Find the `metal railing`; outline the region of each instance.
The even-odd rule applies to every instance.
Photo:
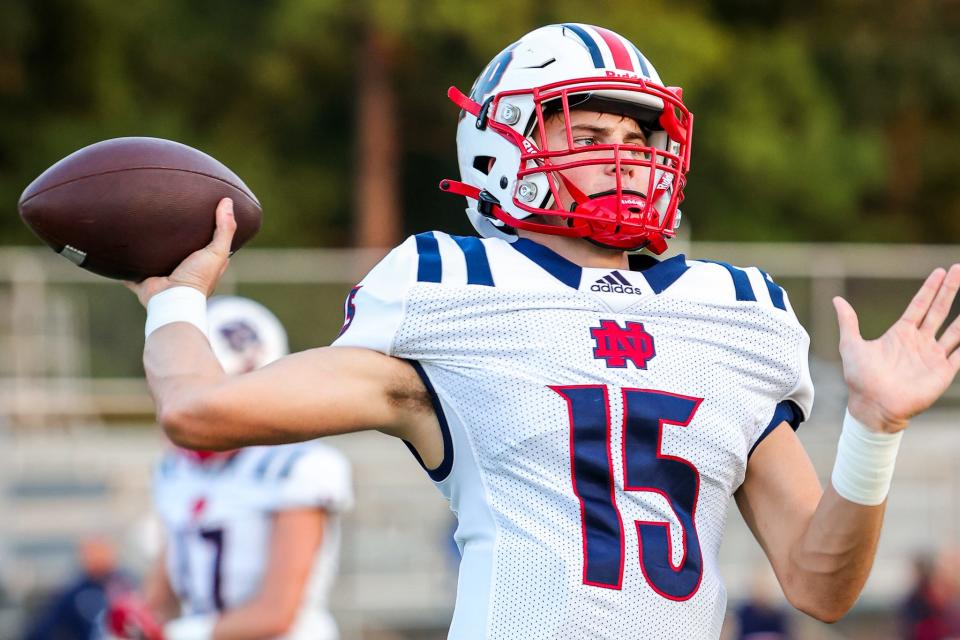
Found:
[[[94,331],[103,331],[103,304],[118,307],[119,302],[90,302],[108,291],[115,297],[126,294],[116,282],[90,274],[44,248],[0,247],[0,341],[7,361],[0,364],[0,415],[16,423],[40,423],[73,415],[88,421],[91,417],[147,418],[153,409],[141,377],[98,370],[96,354],[108,350],[127,350],[127,361],[135,360],[140,345],[134,343],[142,319],[132,301],[105,319],[115,328],[127,330],[125,343],[93,340]],[[870,283],[867,307],[881,310],[884,321],[896,317],[909,300],[910,291],[934,268],[960,260],[960,245],[870,245],[836,244],[689,243],[677,240],[671,249],[694,258],[706,258],[743,266],[758,265],[779,281],[787,281],[793,304],[811,335],[811,355],[822,360],[836,360],[838,335],[831,297],[849,293],[851,282]],[[341,297],[382,256],[384,252],[341,249],[245,249],[235,257],[219,290],[228,293],[253,287],[282,293],[282,287],[327,286],[314,302],[327,309],[330,317],[308,342],[312,347],[334,334]],[[284,297],[291,305],[301,296],[298,290]],[[292,318],[312,312],[298,308],[290,311]],[[957,398],[956,384],[950,395]]]

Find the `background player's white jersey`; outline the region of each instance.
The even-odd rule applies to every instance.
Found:
[[[743,480],[749,455],[771,426],[786,420],[796,427],[812,409],[812,388],[807,367],[808,336],[798,323],[782,289],[760,271],[675,257],[666,261],[638,258],[635,270],[581,268],[534,242],[454,237],[434,232],[417,235],[393,251],[348,296],[346,324],[335,346],[365,346],[414,362],[434,400],[445,436],[445,461],[430,473],[460,519],[456,539],[463,552],[457,606],[449,637],[459,639],[705,638],[719,636],[726,600],[716,560],[731,497]]]
[[[349,463],[337,450],[314,441],[292,445],[242,448],[230,457],[217,456],[202,463],[188,452],[172,450],[159,462],[154,481],[155,503],[166,532],[167,575],[186,615],[234,608],[253,598],[259,591],[269,555],[274,513],[290,509],[314,507],[325,509],[328,515],[320,548],[306,586],[303,602],[286,640],[323,640],[337,638],[336,626],[327,609],[328,593],[335,575],[340,543],[339,513],[353,504]]]

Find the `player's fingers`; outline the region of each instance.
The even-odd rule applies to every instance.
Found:
[[[938,290],[931,306],[920,326],[921,331],[932,335],[939,331],[951,308],[960,287],[960,264],[954,264],[947,273]]]
[[[852,306],[842,297],[836,296],[832,301],[836,311],[840,333],[840,346],[842,351],[845,345],[861,339],[858,318],[856,313]]]
[[[960,347],[960,316],[956,316],[941,336],[938,342],[948,354],[952,353]]]
[[[224,198],[218,204],[216,211],[216,227],[213,238],[209,246],[217,254],[225,257],[229,255],[233,236],[236,229],[236,223],[234,215],[233,202],[231,198]]]
[[[938,290],[945,277],[946,273],[944,269],[937,267],[927,278],[924,283],[915,295],[901,317],[901,321],[907,322],[915,327],[919,327],[924,318],[927,314]]]
[[[164,288],[161,278],[148,278],[140,282],[126,281],[121,281],[124,286],[135,294],[140,302],[145,306],[152,296],[160,291]]]

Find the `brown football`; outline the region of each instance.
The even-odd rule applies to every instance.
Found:
[[[215,208],[221,198],[233,198],[237,230],[231,248],[235,251],[256,234],[260,227],[262,212],[259,201],[238,176],[214,158],[189,146],[163,139],[144,137],[129,137],[106,140],[78,150],[47,169],[25,189],[17,206],[25,223],[50,247],[84,269],[112,278],[138,281],[151,276],[168,275],[186,256],[210,242],[215,226]]]

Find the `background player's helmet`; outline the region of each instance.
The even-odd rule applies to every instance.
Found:
[[[457,136],[458,156],[462,182],[444,180],[440,188],[467,196],[469,218],[481,236],[514,240],[516,228],[588,239],[600,245],[629,250],[644,247],[661,254],[680,221],[679,208],[689,166],[692,116],[683,104],[680,88],[664,87],[654,67],[630,41],[604,28],[580,24],[559,24],[535,29],[497,55],[475,82],[469,98],[452,87],[448,95],[462,109]],[[567,113],[576,108],[619,114],[635,118],[647,135],[647,145],[599,145],[572,148],[567,117],[568,145],[550,150],[541,135],[544,129],[544,113]],[[598,194],[584,193],[556,170],[594,164],[616,167],[617,189]],[[644,192],[625,190],[620,182],[621,168],[629,164],[651,169]],[[568,212],[557,206],[560,181],[575,201]],[[529,218],[537,214],[561,219],[562,225],[549,225]]]
[[[252,300],[236,296],[216,296],[208,300],[207,309],[208,333],[211,347],[227,375],[237,375],[255,370],[288,354],[287,334],[277,317],[266,307]],[[202,450],[180,449],[182,453],[201,463],[233,455],[234,451],[217,452]]]
[[[262,305],[252,300],[234,296],[217,296],[210,299],[207,308],[209,339],[213,350],[227,375],[235,375],[248,372],[266,365],[288,353],[287,335],[281,323],[272,312]]]

